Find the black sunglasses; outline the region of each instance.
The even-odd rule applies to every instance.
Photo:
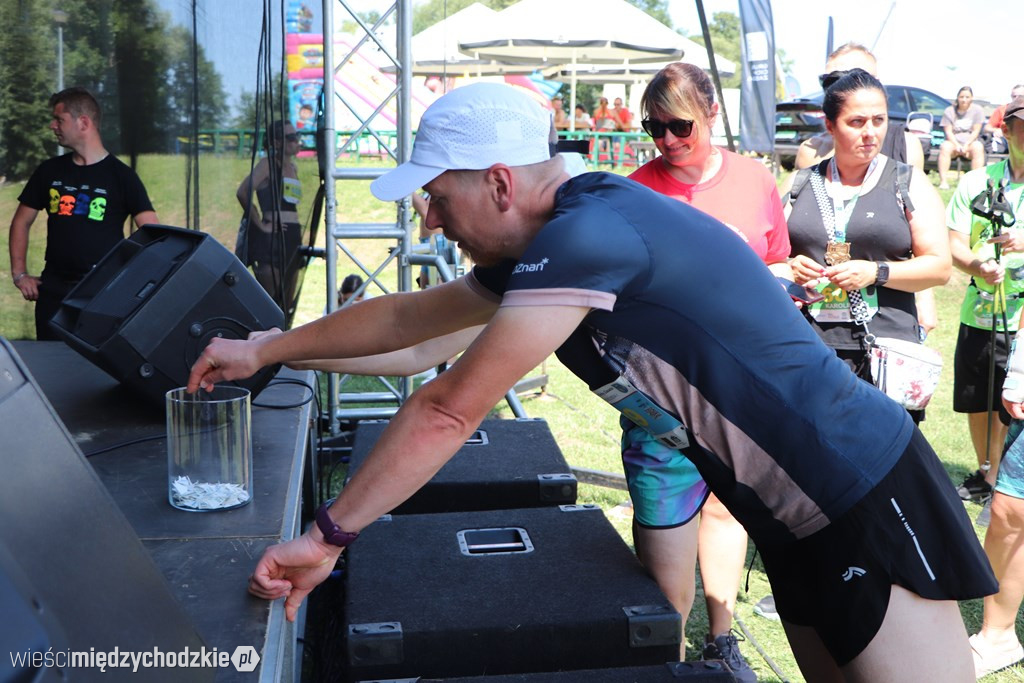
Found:
[[[299,139],[299,135],[297,134],[286,134],[285,137],[286,140],[291,142],[298,141]]]
[[[665,136],[666,130],[671,131],[674,136],[680,138],[685,138],[690,136],[693,130],[694,120],[676,119],[665,122],[654,119],[643,119],[641,122],[643,128],[652,138],[659,139]]]
[[[819,75],[819,82],[822,88],[826,90],[837,81],[852,72],[850,70],[839,70],[824,74]]]

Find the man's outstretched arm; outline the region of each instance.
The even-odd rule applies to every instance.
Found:
[[[360,469],[342,491],[328,514],[343,531],[358,532],[411,496],[449,460],[509,388],[551,354],[575,330],[589,310],[583,307],[529,307],[502,307],[456,365],[416,391],[391,422]],[[251,593],[271,600],[286,596],[286,616],[293,620],[304,597],[329,574],[341,549],[326,543],[316,525],[308,532],[296,540],[269,548],[261,559],[250,582]]]
[[[485,299],[461,279],[424,290],[373,298],[339,310],[325,317],[279,335],[266,335],[254,340],[214,339],[193,366],[187,386],[190,393],[201,387],[211,389],[216,382],[247,378],[264,366],[303,360],[366,357],[412,347],[422,342],[487,322],[497,308],[497,303]]]

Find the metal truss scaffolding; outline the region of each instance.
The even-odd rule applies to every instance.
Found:
[[[411,48],[412,0],[398,0],[384,12],[373,26],[368,26],[344,0],[323,0],[324,102],[324,138],[336,153],[328,160],[329,176],[325,185],[325,232],[327,236],[327,311],[332,312],[337,309],[339,251],[365,275],[364,288],[372,284],[382,292],[388,291],[379,278],[390,266],[397,267],[398,292],[413,289],[413,267],[428,266],[436,269],[439,279],[446,281],[458,276],[456,264],[447,261],[444,254],[418,252],[413,245],[412,233],[414,217],[408,197],[398,204],[395,223],[338,223],[337,218],[337,182],[375,179],[388,169],[344,166],[338,162],[367,134],[398,164],[407,161],[412,151],[411,102],[412,57]],[[335,75],[367,41],[372,41],[395,66],[395,87],[364,120],[336,84]],[[403,377],[394,382],[379,376],[380,391],[343,391],[346,377],[331,373],[328,377],[328,413],[331,434],[337,433],[339,420],[381,419],[391,417],[412,392],[412,378]],[[396,241],[381,264],[371,265],[362,263],[351,248],[353,241],[362,239],[383,239]],[[347,54],[336,55],[333,34],[336,8],[340,8],[361,32]],[[361,124],[339,147],[336,127],[335,107],[347,108]],[[378,133],[377,122],[387,120],[377,116],[393,102],[397,107],[395,136]],[[395,16],[395,45],[384,44],[376,33]],[[515,416],[524,417],[525,413],[513,388],[505,397]]]
[[[388,169],[344,166],[338,163],[366,133],[398,164],[407,161],[412,150],[410,107],[411,72],[401,67],[410,59],[412,0],[397,0],[373,26],[368,26],[345,0],[323,0],[324,114],[326,148],[334,151],[334,157],[327,160],[330,175],[325,184],[325,220],[327,276],[327,311],[332,312],[337,309],[339,251],[352,261],[365,276],[364,288],[373,284],[382,291],[388,291],[379,278],[388,267],[394,265],[398,268],[398,291],[409,291],[412,287],[410,255],[412,216],[408,198],[397,204],[397,215],[395,223],[338,223],[336,182],[375,179]],[[367,41],[373,41],[395,66],[395,86],[389,97],[378,104],[375,110],[364,120],[336,87],[335,75]],[[328,376],[328,411],[331,433],[337,433],[338,419],[366,419],[390,417],[397,410],[394,406],[352,408],[352,404],[399,404],[410,395],[412,388],[410,378],[399,378],[397,385],[382,377],[377,378],[383,390],[375,392],[341,392],[345,379],[331,372]],[[382,263],[375,265],[363,264],[356,256],[350,245],[361,239],[387,239],[396,243]],[[359,28],[360,34],[347,54],[335,54],[334,30],[336,7]],[[342,145],[338,145],[335,110],[338,106],[347,108],[362,123]],[[397,114],[394,137],[378,135],[378,114],[393,101],[396,105]],[[396,24],[395,45],[385,45],[376,35],[378,29],[389,21],[394,15]]]

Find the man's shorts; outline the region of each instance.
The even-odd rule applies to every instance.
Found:
[[[879,631],[887,610],[893,583],[929,600],[968,600],[995,593],[999,587],[979,541],[947,474],[922,434],[917,429],[901,459],[876,487],[846,513],[815,534],[793,543],[758,548],[771,584],[777,610],[784,621],[813,628],[839,666],[845,666],[864,650]]]
[[[1009,424],[1010,418],[1001,405],[1000,395],[1005,373],[1008,351],[1006,336],[998,330],[995,337],[995,372],[990,394],[989,372],[992,338],[991,331],[960,324],[954,360],[953,410],[959,413],[983,413],[988,410],[987,401],[991,394],[993,411],[997,409],[1004,424]]]
[[[995,490],[1006,495],[1020,499],[1024,499],[1024,438],[1020,438],[1024,430],[1024,421],[1018,420],[1013,420],[1009,427],[999,467]]]
[[[691,461],[678,450],[661,445],[645,430],[634,425],[622,434],[622,455],[625,473],[634,511],[634,521],[642,527],[658,529],[678,527],[690,521],[699,511],[709,495],[709,489]]]

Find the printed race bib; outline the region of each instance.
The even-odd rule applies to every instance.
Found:
[[[680,449],[687,447],[689,443],[685,426],[676,418],[659,407],[649,398],[634,387],[628,379],[621,375],[617,379],[595,390],[594,393],[624,415],[628,419],[651,435],[657,442],[669,448]]]
[[[297,179],[287,178],[287,177],[283,179],[283,194],[282,198],[284,202],[294,205],[298,205],[302,195],[302,190],[301,185]]]
[[[993,325],[993,318],[995,314],[995,301],[992,293],[976,290],[976,296],[973,301],[972,312],[976,328],[991,329]],[[1022,306],[1022,298],[1006,298],[1006,318],[1011,329],[1014,327],[1013,323]],[[997,323],[998,329],[1002,329],[1002,314],[1000,313]]]
[[[851,312],[848,292],[831,282],[819,283],[816,289],[825,296],[822,301],[807,305],[808,313],[819,323],[854,323]],[[862,298],[867,306],[869,319],[878,311],[878,296],[876,287],[860,289]]]

